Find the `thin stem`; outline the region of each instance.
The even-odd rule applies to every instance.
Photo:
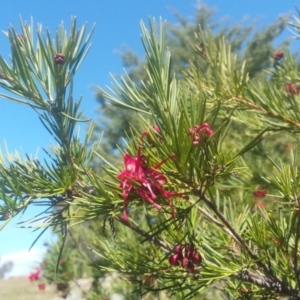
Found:
[[[225,226],[231,233],[242,247],[246,250],[249,255],[259,266],[261,268],[265,271],[265,273],[270,275],[275,280],[279,283],[282,284],[282,280],[276,276],[274,274],[272,270],[263,263],[261,262],[259,258],[250,248],[244,240],[236,231],[228,221],[226,218],[220,211],[216,206],[205,194],[201,194],[200,197],[209,208],[215,213]]]
[[[260,274],[253,273],[254,272],[243,271],[233,277],[235,277],[240,280],[246,281],[252,283],[256,285],[281,294],[282,295],[287,295],[292,297],[289,299],[300,299],[300,290],[296,290],[291,288],[290,286],[286,286],[285,284],[272,281],[272,279],[266,277]]]
[[[240,241],[235,237],[229,229],[224,226],[224,224],[223,224],[216,219],[204,209],[201,207],[199,206],[197,207],[198,211],[199,211],[215,224],[232,237],[237,243],[241,245]],[[188,202],[192,205],[196,204],[194,203],[196,202],[190,201]]]
[[[155,236],[151,236],[150,234],[138,227],[132,223],[128,221],[125,221],[122,217],[116,216],[115,215],[115,220],[121,223],[135,232],[142,236],[146,238],[151,242],[156,245],[168,251],[170,251],[170,247],[165,243],[156,237]]]
[[[300,235],[300,210],[298,209],[295,213],[297,216],[297,222],[295,240],[295,244],[293,261],[293,265],[296,281],[297,279],[298,288],[300,285],[300,277],[298,266],[298,247]]]
[[[65,131],[65,127],[63,123],[62,116],[61,112],[56,111],[58,110],[53,110],[52,113],[51,113],[57,125],[60,129],[60,135],[59,137],[62,143],[62,146],[65,147],[69,162],[73,168],[75,165],[74,160],[72,156],[71,146],[71,142],[68,138]]]
[[[258,110],[264,114],[268,116],[285,122],[298,128],[300,128],[300,123],[297,122],[291,119],[287,118],[282,115],[269,111],[265,109],[260,106],[239,97],[232,97],[232,99],[237,101],[248,107],[253,109]]]

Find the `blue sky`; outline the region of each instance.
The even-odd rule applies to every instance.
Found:
[[[8,1],[1,1],[0,24],[0,30],[6,30],[9,24],[13,24],[18,30],[19,26],[19,16],[28,21],[33,17],[35,24],[40,23],[54,34],[58,24],[62,21],[67,25],[69,24],[70,16],[76,16],[79,26],[87,21],[89,30],[95,22],[96,29],[92,39],[92,47],[76,78],[75,96],[83,95],[83,103],[82,108],[87,117],[94,118],[97,105],[92,87],[98,85],[103,87],[111,83],[109,73],[122,74],[121,60],[117,53],[125,44],[142,56],[143,52],[140,40],[140,21],[144,20],[146,24],[149,17],[162,18],[170,22],[176,22],[171,10],[177,9],[184,16],[192,18],[195,12],[196,1],[190,0],[115,0],[105,1],[87,0],[83,1],[75,0],[32,0],[28,1],[20,0],[12,0]],[[40,124],[38,118],[30,108],[19,105],[0,98],[0,146],[5,153],[5,141],[11,153],[15,150],[34,155],[40,147],[47,147],[51,142],[51,138]],[[288,11],[291,16],[296,13],[294,1],[270,0],[259,1],[255,0],[216,0],[214,1],[205,1],[206,5],[216,7],[217,11],[216,18],[225,22],[228,17],[232,23],[239,22],[250,22],[257,19],[259,26],[269,23]],[[35,236],[31,231],[14,227],[14,222],[0,233],[0,256],[7,257],[11,257],[12,253],[24,253],[19,251],[28,250]],[[0,35],[0,54],[7,59],[9,53],[9,46],[4,35]],[[48,232],[39,242],[36,247],[37,250],[43,249],[42,242],[52,237]],[[27,270],[23,265],[23,274],[26,274]],[[285,36],[291,36],[290,32],[286,31]],[[27,269],[30,261],[28,257]]]

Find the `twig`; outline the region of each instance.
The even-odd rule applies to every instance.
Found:
[[[282,283],[276,282],[275,282],[271,279],[265,276],[251,272],[247,271],[243,271],[236,275],[235,276],[237,279],[245,281],[250,282],[258,286],[263,287],[281,294],[291,296],[290,299],[300,299],[300,290],[296,290]]]
[[[297,279],[297,285],[300,286],[299,270],[298,267],[298,248],[299,240],[300,220],[300,212],[299,207],[297,211],[295,211],[295,214],[298,215],[297,218],[296,234],[295,237],[295,246],[294,251],[293,266],[295,274],[295,278]]]
[[[277,282],[282,285],[282,279],[279,278],[275,275],[274,274],[272,270],[259,260],[259,258],[250,248],[244,240],[236,231],[216,206],[206,195],[202,193],[200,196],[201,200],[203,200],[206,205],[215,213],[225,226],[231,233],[242,247],[244,247],[244,248],[252,259],[256,261],[259,266]]]
[[[132,223],[128,221],[125,221],[122,217],[116,216],[115,215],[114,219],[137,233],[142,236],[146,238],[151,242],[156,245],[168,251],[170,251],[170,247],[165,243],[156,237],[151,235],[145,231],[141,229]]]
[[[240,241],[233,235],[231,231],[220,222],[216,219],[204,209],[202,207],[198,206],[197,209],[210,220],[216,225],[219,227],[233,238],[237,243],[241,245]],[[188,202],[192,205],[195,205],[195,202],[191,201]]]
[[[250,108],[261,111],[264,114],[273,118],[281,120],[294,126],[298,128],[300,128],[300,124],[299,123],[292,120],[283,116],[283,115],[276,114],[273,112],[267,110],[247,100],[237,97],[233,97],[232,99]]]

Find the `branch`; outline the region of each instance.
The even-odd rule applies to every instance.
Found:
[[[267,110],[247,100],[237,97],[233,97],[232,99],[252,109],[258,110],[262,113],[272,118],[280,120],[285,122],[298,128],[300,128],[300,123],[296,122],[295,121],[285,117],[284,116],[279,114],[274,114],[276,113]]]
[[[282,279],[281,279],[274,275],[273,271],[263,263],[260,261],[259,257],[255,254],[244,240],[236,231],[228,221],[226,218],[220,211],[216,206],[205,194],[201,194],[200,197],[204,202],[219,218],[223,223],[228,230],[230,231],[232,236],[234,236],[235,240],[237,240],[240,245],[246,250],[249,255],[259,266],[261,268],[265,271],[265,273],[272,277],[278,284],[282,284]]]
[[[300,285],[299,271],[298,266],[298,247],[300,236],[299,237],[300,231],[299,233],[300,227],[300,212],[298,208],[298,211],[295,211],[296,216],[298,214],[297,220],[297,224],[295,240],[295,246],[294,253],[293,266],[295,274],[295,278],[297,278],[297,283],[299,287]]]
[[[125,221],[122,217],[116,216],[114,219],[132,230],[142,236],[146,238],[152,243],[168,251],[170,251],[170,247],[166,244],[156,237],[151,235],[138,227],[132,223],[128,221]]]
[[[231,231],[220,222],[216,219],[204,209],[203,208],[199,206],[197,209],[210,220],[219,227],[233,238],[237,243],[241,245],[240,241],[237,239],[235,235],[233,235]],[[191,201],[188,202],[192,205],[195,205],[195,202]]]
[[[245,271],[244,271],[234,276],[238,279],[249,282],[261,287],[263,287],[281,294],[283,294],[291,296],[290,300],[291,299],[300,299],[300,290],[296,290],[282,283],[276,282],[275,282],[271,279],[265,276],[251,272]]]

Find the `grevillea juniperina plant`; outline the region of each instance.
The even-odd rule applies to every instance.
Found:
[[[115,80],[110,91],[100,89],[101,94],[118,110],[126,109],[138,114],[141,128],[131,128],[131,134],[120,147],[121,153],[113,163],[99,152],[100,142],[90,146],[89,140],[93,133],[92,125],[84,141],[75,133],[79,122],[88,122],[79,110],[81,100],[75,101],[73,95],[73,78],[89,48],[90,34],[86,34],[86,25],[78,30],[74,18],[70,27],[70,36],[66,36],[64,26],[59,27],[55,43],[49,33],[43,35],[39,26],[36,40],[29,25],[22,22],[22,39],[11,26],[6,33],[12,49],[12,64],[0,59],[0,87],[9,93],[0,95],[33,108],[56,142],[45,162],[28,157],[24,159],[14,156],[0,159],[0,215],[4,225],[32,205],[45,206],[43,213],[30,219],[27,224],[43,230],[49,228],[59,232],[60,248],[56,249],[57,261],[43,265],[44,275],[50,281],[58,274],[62,277],[80,275],[82,261],[97,271],[97,279],[92,287],[100,293],[98,277],[114,275],[112,285],[120,277],[142,296],[145,292],[171,299],[201,299],[205,290],[217,291],[216,296],[231,299],[279,298],[300,299],[299,247],[300,235],[298,156],[291,151],[290,163],[283,162],[285,150],[265,148],[263,143],[277,133],[288,133],[297,140],[300,129],[300,105],[297,72],[293,56],[279,53],[270,58],[273,62],[266,81],[256,81],[248,76],[247,65],[239,63],[225,38],[216,38],[211,32],[199,30],[194,48],[197,58],[190,66],[186,77],[172,76],[172,53],[165,45],[164,23],[150,20],[149,30],[142,22],[142,40],[145,51],[147,79],[138,83],[128,77]],[[63,256],[63,245],[90,250],[75,261],[72,255]],[[89,222],[82,229],[89,242],[82,245],[80,236],[68,234],[85,221]],[[101,168],[93,166],[92,161],[97,157],[101,159]],[[69,286],[67,281],[56,282],[62,290]],[[30,280],[36,280],[40,274],[36,272],[30,275]],[[95,223],[102,225],[103,230],[94,230]],[[112,234],[107,233],[106,220]]]

